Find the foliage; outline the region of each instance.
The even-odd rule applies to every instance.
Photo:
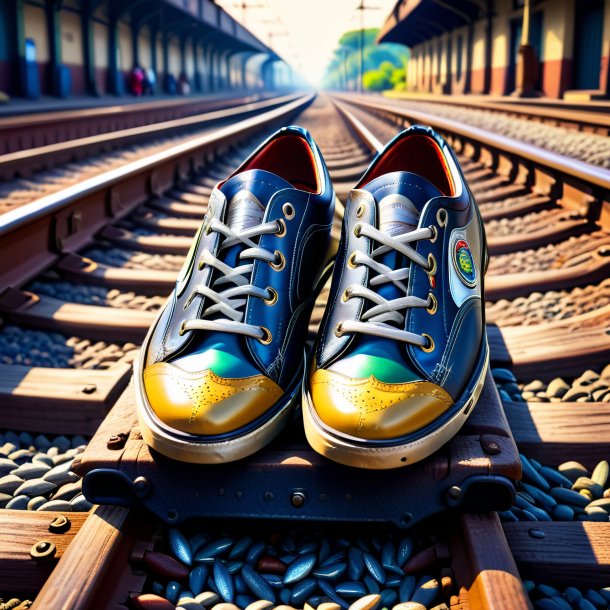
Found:
[[[365,90],[378,91],[395,88],[405,88],[405,65],[408,58],[408,50],[402,45],[385,43],[374,44],[379,30],[375,28],[363,30],[363,85]],[[360,67],[360,52],[361,30],[353,30],[343,34],[328,66],[322,84],[324,88],[333,89],[344,89],[346,80],[349,89],[356,89],[359,77]]]

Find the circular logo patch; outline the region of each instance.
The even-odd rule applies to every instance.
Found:
[[[474,287],[476,284],[476,272],[473,258],[471,250],[468,244],[465,240],[461,239],[455,243],[453,257],[454,255],[454,264],[460,278],[464,284],[470,287]]]

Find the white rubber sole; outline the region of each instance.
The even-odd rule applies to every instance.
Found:
[[[299,396],[298,386],[291,396],[282,399],[287,403],[268,420],[248,433],[222,441],[202,441],[193,436],[193,440],[189,440],[189,435],[176,430],[175,435],[161,426],[157,422],[144,390],[142,379],[142,357],[146,352],[153,325],[143,344],[139,355],[134,365],[134,382],[136,401],[136,409],[142,437],[151,448],[165,456],[181,462],[204,464],[218,464],[231,462],[247,457],[260,450],[275,438],[286,424],[293,409],[298,402]]]
[[[441,426],[425,436],[408,443],[386,446],[367,446],[350,442],[346,439],[333,435],[321,426],[315,413],[308,387],[304,380],[303,387],[303,415],[305,431],[308,442],[316,452],[334,461],[344,465],[367,469],[391,469],[407,466],[422,460],[434,453],[454,437],[467,420],[482,391],[489,365],[489,351],[486,344],[485,363],[478,378],[468,396],[462,396],[459,401],[464,403],[456,414]]]

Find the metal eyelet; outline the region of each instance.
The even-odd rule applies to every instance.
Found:
[[[437,311],[438,307],[438,302],[434,294],[430,293],[429,292],[428,299],[429,304],[426,308],[426,310],[430,315],[434,315]]]
[[[427,345],[425,346],[420,346],[420,347],[424,352],[429,353],[435,350],[435,346],[434,342],[431,336],[425,333],[422,333],[422,335],[427,341]]]
[[[429,229],[431,230],[432,234],[432,235],[429,239],[431,243],[435,243],[437,239],[438,235],[438,231],[436,227],[434,225],[430,225]]]
[[[178,333],[181,336],[183,336],[186,331],[185,327],[186,323],[186,321],[182,321],[179,328]]]
[[[352,252],[349,257],[347,261],[347,265],[349,268],[354,269],[357,267],[357,263],[355,259],[356,257],[356,252]]]
[[[362,226],[359,222],[354,228],[354,234],[358,239],[361,235],[361,230]]]
[[[291,203],[287,202],[285,203],[284,203],[282,207],[282,211],[286,219],[290,220],[294,218],[295,214],[295,209],[294,207]]]
[[[440,227],[445,227],[447,222],[448,215],[446,210],[444,208],[440,208],[437,212],[436,216],[437,220],[438,223]]]
[[[271,306],[276,304],[278,300],[278,294],[276,290],[269,286],[265,289],[271,294],[271,297],[267,299],[264,298],[263,301],[266,305]]]
[[[342,336],[343,332],[343,325],[340,321],[335,327],[334,332],[335,336],[340,337]]]
[[[364,214],[365,210],[365,206],[363,204],[359,204],[356,210],[356,216],[357,218],[361,218]]]
[[[351,297],[352,292],[350,288],[348,288],[350,287],[346,288],[342,295],[342,300],[343,302],[347,302]]]
[[[260,343],[264,345],[268,345],[272,342],[273,338],[271,332],[265,327],[261,326],[260,328],[263,333],[263,336],[257,339]]]
[[[433,254],[429,252],[428,259],[428,269],[426,269],[426,273],[432,277],[435,273],[437,269],[437,265],[436,260]]]
[[[275,221],[277,222],[278,228],[275,234],[277,236],[281,238],[282,238],[286,235],[287,231],[286,225],[284,220],[283,219],[279,219]]]
[[[274,254],[275,258],[279,262],[269,262],[268,264],[276,271],[281,271],[285,266],[286,261],[284,256],[279,250],[275,250]]]

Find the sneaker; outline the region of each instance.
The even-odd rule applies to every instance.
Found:
[[[233,175],[213,188],[207,213],[176,282],[176,286],[145,339],[135,375],[138,416],[143,437],[152,448],[169,457],[186,462],[217,463],[232,461],[252,454],[272,440],[286,422],[294,404],[298,403],[304,370],[304,351],[311,310],[322,283],[332,247],[331,234],[335,197],[326,166],[310,134],[302,128],[290,127],[281,129],[257,149]]]
[[[373,469],[386,469],[409,465],[430,455],[454,436],[466,420],[482,389],[489,362],[484,318],[483,278],[488,258],[484,230],[480,214],[452,150],[434,130],[415,125],[395,137],[371,164],[347,202],[330,295],[303,393],[303,414],[307,440],[316,451],[341,464]]]

